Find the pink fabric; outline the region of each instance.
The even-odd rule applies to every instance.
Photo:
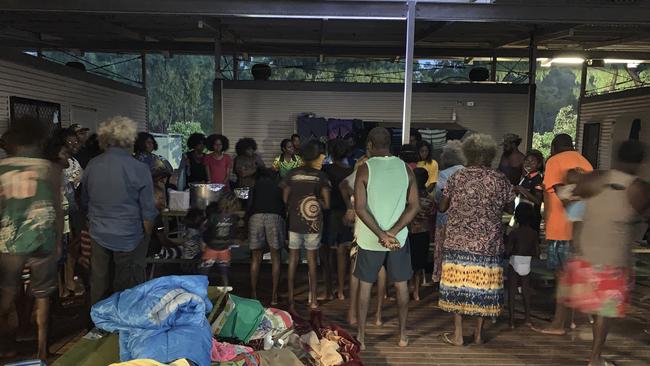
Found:
[[[228,343],[223,342],[219,342],[212,338],[211,359],[212,362],[226,362],[235,359],[239,354],[248,353],[253,353],[254,351],[252,348],[244,346],[237,345],[233,345]]]

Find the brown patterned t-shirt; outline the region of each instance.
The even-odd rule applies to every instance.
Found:
[[[446,227],[446,237],[443,247],[447,250],[455,250],[468,252],[473,254],[495,256],[504,252],[502,214],[506,205],[514,200],[515,196],[512,185],[503,173],[484,167],[467,167],[457,172],[448,180],[443,196],[451,198],[448,214],[448,221]]]

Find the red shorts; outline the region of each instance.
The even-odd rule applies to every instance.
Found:
[[[580,258],[568,260],[560,278],[558,288],[558,298],[564,304],[581,312],[613,318],[624,317],[630,302],[630,295],[634,282],[634,273],[632,269],[627,267],[617,267],[602,265],[594,265]]]

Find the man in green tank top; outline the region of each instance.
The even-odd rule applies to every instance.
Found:
[[[365,327],[371,289],[382,266],[386,265],[387,274],[395,284],[398,299],[400,331],[398,344],[402,347],[407,346],[406,325],[409,296],[407,282],[412,276],[410,253],[407,243],[408,230],[407,225],[415,216],[419,209],[419,196],[413,173],[406,163],[390,154],[391,135],[385,128],[375,127],[368,135],[367,148],[370,159],[358,169],[355,184],[355,210],[360,220],[356,223],[356,239],[359,249],[354,275],[360,280],[358,315],[358,336],[362,349],[365,349]]]
[[[0,160],[0,329],[10,329],[7,320],[18,289],[21,285],[21,275],[24,267],[30,268],[30,289],[35,299],[38,334],[38,358],[44,361],[47,357],[47,334],[50,296],[57,288],[57,262],[63,225],[61,209],[61,168],[46,160],[40,158],[43,142],[47,135],[47,129],[45,125],[35,120],[15,121],[7,133],[15,147],[14,156]],[[8,334],[9,339],[0,342],[6,349],[0,351],[0,355],[9,356],[15,352],[13,328]]]

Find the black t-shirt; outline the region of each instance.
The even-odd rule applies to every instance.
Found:
[[[284,217],[285,211],[282,194],[282,190],[279,186],[279,182],[277,179],[269,178],[260,178],[255,181],[255,185],[250,191],[250,215],[261,213],[277,214]]]
[[[536,173],[526,175],[521,182],[520,186],[529,191],[532,195],[537,195],[541,192],[543,192],[543,178],[542,174],[535,172]],[[534,229],[538,230],[541,222],[541,205],[534,205],[536,215],[536,219],[532,226]]]
[[[509,255],[526,256],[536,257],[538,252],[539,238],[539,232],[528,226],[521,226],[508,235],[508,241]]]
[[[331,164],[323,166],[323,170],[327,175],[332,187],[331,189],[330,202],[330,209],[335,210],[345,210],[346,208],[345,202],[342,197],[339,187],[339,184],[353,172],[353,168],[349,167],[344,167],[337,164]]]
[[[236,235],[238,218],[236,215],[230,215],[222,213],[215,214],[208,217],[206,229],[203,234],[203,239],[207,246],[215,250],[222,250],[228,248],[231,243],[236,239]]]
[[[323,172],[310,167],[302,167],[291,170],[285,177],[281,186],[290,188],[290,192],[287,205],[289,224],[289,230],[293,232],[303,234],[320,233],[322,227],[323,215],[321,203],[322,197],[321,192],[323,188],[330,188],[330,183],[327,175]]]
[[[186,157],[189,162],[187,179],[187,183],[208,182],[207,173],[205,166],[200,159],[196,160],[194,157],[194,153],[191,151],[186,153]]]

